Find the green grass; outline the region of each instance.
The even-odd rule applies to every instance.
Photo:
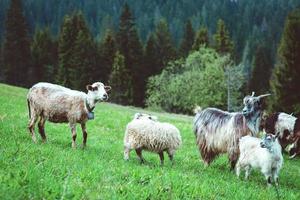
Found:
[[[71,134],[67,124],[58,124],[46,123],[46,132],[48,139],[46,144],[42,143],[36,129],[38,144],[33,143],[27,129],[28,117],[26,98],[27,90],[15,87],[0,84],[0,199],[133,199],[276,199],[275,187],[267,188],[264,178],[257,170],[251,173],[250,180],[237,179],[234,173],[229,171],[229,166],[225,155],[215,160],[210,167],[205,168],[199,158],[199,153],[196,147],[194,135],[192,131],[192,117],[165,113],[155,113],[160,120],[172,123],[178,127],[182,134],[183,144],[175,156],[175,163],[173,167],[167,158],[164,167],[159,166],[159,156],[152,153],[144,152],[144,156],[147,161],[144,165],[139,164],[135,152],[131,152],[131,158],[127,162],[123,160],[123,139],[125,127],[136,111],[143,112],[143,110],[131,107],[125,107],[107,103],[102,103],[97,106],[95,112],[95,119],[87,123],[88,137],[87,148],[83,150],[80,146],[82,142],[82,135],[78,125],[77,149],[71,149]],[[286,155],[284,165],[281,171],[279,193],[281,199],[300,199],[300,159],[288,160]]]

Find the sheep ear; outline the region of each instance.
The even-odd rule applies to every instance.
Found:
[[[111,86],[104,86],[105,91],[107,92],[111,90]]]
[[[92,85],[86,85],[86,89],[89,91],[93,91],[93,89]]]

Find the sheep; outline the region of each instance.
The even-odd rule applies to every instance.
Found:
[[[276,136],[272,134],[266,134],[262,139],[258,138],[249,136],[245,136],[240,139],[239,147],[240,149],[240,156],[236,165],[236,175],[239,177],[241,169],[245,170],[245,179],[248,179],[251,169],[252,168],[256,169],[260,169],[260,170],[265,177],[267,181],[267,185],[270,186],[271,184],[271,177],[277,186],[278,184],[278,178],[280,170],[283,164],[283,159],[281,151],[281,147]]]
[[[56,123],[69,123],[72,135],[72,147],[76,149],[76,123],[80,123],[81,125],[83,136],[83,147],[85,147],[87,139],[86,124],[87,120],[94,118],[93,109],[95,108],[95,104],[100,101],[104,101],[108,99],[107,91],[111,90],[111,86],[104,86],[104,84],[100,82],[96,82],[91,85],[86,86],[88,92],[86,93],[74,90],[61,86],[49,83],[40,82],[34,85],[30,88],[27,96],[27,100],[29,113],[29,118],[30,118],[28,127],[32,137],[32,140],[36,143],[35,131],[34,130],[36,121],[39,119],[38,126],[41,137],[43,142],[46,142],[46,136],[44,128],[46,120]]]
[[[277,113],[273,113],[262,120],[262,128],[267,132],[274,133],[277,135],[279,135],[278,139],[282,149],[286,149],[286,147],[290,144],[292,144],[290,150],[289,148],[289,152],[290,158],[293,158],[300,154],[300,119],[293,116],[292,115],[281,112],[275,112]]]
[[[262,95],[255,97],[253,92],[251,96],[246,96],[244,99],[244,104],[245,106],[242,113],[240,112],[228,112],[224,111],[214,108],[207,108],[201,111],[196,111],[196,115],[194,119],[194,131],[196,138],[196,142],[202,158],[206,166],[209,166],[216,156],[222,153],[228,153],[231,169],[232,170],[234,169],[239,153],[238,142],[241,137],[247,135],[256,135],[259,131],[260,120],[263,108],[263,103],[264,97],[269,96],[269,94]]]
[[[158,153],[160,158],[161,165],[165,164],[164,163],[164,156],[163,152],[166,151],[173,165],[173,157],[176,151],[180,146],[182,142],[180,133],[178,129],[174,125],[167,123],[163,123],[158,121],[156,116],[146,114],[136,113],[133,120],[127,124],[124,139],[124,159],[127,160],[129,159],[130,150],[134,149],[139,158],[141,163],[146,162],[142,155],[142,150]]]

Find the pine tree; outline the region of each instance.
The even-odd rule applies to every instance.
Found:
[[[3,60],[5,68],[5,79],[7,83],[11,84],[24,86],[28,85],[28,77],[31,59],[30,54],[30,40],[28,34],[28,29],[27,24],[25,18],[23,14],[21,0],[12,0],[6,14],[5,26],[6,30],[5,34],[3,52]]]
[[[32,84],[41,81],[52,82],[53,78],[56,68],[57,51],[55,42],[52,38],[48,28],[45,29],[36,31],[31,46],[32,65],[31,80]]]
[[[70,73],[72,69],[74,63],[72,59],[73,59],[74,51],[74,45],[77,35],[76,23],[73,16],[70,16],[66,15],[62,26],[61,31],[59,36],[58,49],[59,57],[58,55],[59,63],[59,67],[58,72],[56,78],[56,82],[63,85],[67,87],[71,87],[72,86],[71,82]]]
[[[129,72],[125,66],[125,57],[118,52],[117,52],[115,56],[114,61],[112,72],[110,75],[109,80],[109,85],[113,88],[114,92],[110,95],[111,100],[116,103],[125,105],[129,105],[133,103],[132,79],[132,77]]]
[[[227,29],[223,20],[219,19],[218,23],[217,24],[217,30],[215,35],[214,36],[215,48],[218,53],[223,54],[229,54],[232,56],[234,49],[233,41],[230,38],[229,33]]]
[[[183,38],[180,45],[180,54],[184,57],[186,57],[191,49],[194,41],[195,34],[190,20],[187,20],[186,25],[185,23],[185,28]]]
[[[290,13],[286,19],[284,29],[281,40],[278,50],[278,57],[277,64],[273,72],[273,78],[271,82],[272,92],[273,96],[272,100],[272,106],[273,110],[279,111],[283,111],[289,113],[300,114],[300,71],[300,9],[298,8]]]
[[[267,92],[269,89],[269,84],[272,66],[272,62],[270,53],[270,50],[266,47],[259,45],[255,53],[255,57],[254,57],[252,73],[249,82],[249,92],[254,91],[258,94],[262,94]]]
[[[209,46],[209,39],[208,32],[207,28],[203,27],[197,32],[192,48],[194,50],[199,50],[199,48],[203,45],[207,47]]]
[[[100,63],[99,64],[97,67],[95,72],[99,78],[99,80],[103,81],[105,83],[107,82],[110,74],[111,73],[115,55],[117,50],[116,43],[115,39],[111,30],[108,30],[106,33],[104,38],[100,45],[99,50]]]
[[[87,84],[96,81],[100,80],[92,80],[92,76],[95,70],[96,66],[96,45],[90,32],[88,28],[84,18],[81,12],[80,12],[75,15],[76,28],[78,31],[74,44],[74,52],[72,58],[73,62],[70,75],[70,80],[73,88],[78,89],[84,90]]]
[[[144,96],[144,92],[142,89],[145,81],[140,75],[143,70],[142,62],[143,58],[143,50],[134,21],[134,18],[129,8],[128,4],[125,4],[120,18],[119,31],[118,29],[117,38],[118,48],[120,52],[125,58],[125,66],[131,75],[136,84],[133,85],[133,104],[139,106],[143,105]]]
[[[145,51],[144,60],[145,72],[145,76],[148,77],[160,73],[160,70],[158,62],[157,62],[160,56],[158,54],[156,47],[156,43],[155,36],[152,34],[150,34],[148,38],[146,43],[144,53]]]
[[[173,44],[172,39],[171,33],[170,33],[167,22],[163,19],[161,20],[160,20],[156,26],[156,29],[154,35],[155,35],[156,45],[157,52],[159,56],[158,63],[159,72],[163,69],[164,65],[165,67],[169,61],[176,59],[176,50]]]

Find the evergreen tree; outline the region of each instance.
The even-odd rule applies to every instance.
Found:
[[[32,68],[31,80],[32,84],[41,81],[52,82],[55,71],[56,66],[57,52],[55,41],[53,40],[51,36],[48,28],[47,28],[43,30],[37,30],[35,33],[31,46]]]
[[[84,18],[81,12],[75,15],[76,28],[78,31],[74,44],[74,51],[72,57],[72,66],[70,76],[71,83],[73,88],[78,89],[84,90],[87,84],[96,81],[100,80],[92,80],[92,76],[95,70],[96,66],[96,45],[90,32],[87,26]]]
[[[207,47],[209,46],[209,39],[208,32],[207,28],[203,27],[197,32],[192,48],[194,50],[199,50],[199,48],[203,45]]]
[[[129,105],[133,103],[132,79],[132,77],[129,72],[125,66],[125,57],[118,52],[117,52],[115,56],[112,71],[109,78],[109,85],[113,88],[114,92],[110,95],[110,98],[113,102],[124,105]]]
[[[88,28],[84,18],[81,12],[77,12],[70,16],[66,16],[63,23],[61,32],[59,38],[59,44],[58,48],[59,56],[59,67],[57,77],[57,82],[71,88],[79,89],[83,89],[87,83],[92,81],[92,74],[96,67],[96,46],[94,42],[91,34]]]
[[[298,8],[289,14],[285,22],[284,30],[282,36],[278,51],[278,57],[277,64],[273,72],[273,79],[271,82],[272,90],[272,94],[274,94],[272,105],[273,110],[279,111],[283,111],[289,113],[300,114],[300,74],[300,9]]]
[[[143,58],[143,50],[134,21],[134,18],[129,8],[128,4],[125,4],[121,15],[120,20],[119,29],[117,34],[118,48],[120,52],[125,58],[125,66],[131,75],[136,84],[133,85],[133,104],[139,106],[143,105],[144,96],[144,92],[142,89],[145,81],[140,75],[143,70],[142,60]]]
[[[265,47],[260,45],[257,49],[255,53],[255,57],[254,57],[252,73],[249,82],[249,92],[254,91],[258,94],[266,93],[269,89],[269,84],[272,66],[272,62],[270,53],[270,50]]]
[[[76,24],[73,16],[70,16],[66,15],[62,26],[61,31],[59,36],[58,49],[59,57],[58,55],[59,67],[58,72],[56,78],[56,82],[63,85],[67,87],[72,87],[71,82],[70,73],[72,69],[74,63],[73,59],[74,51],[74,45],[77,35],[77,33]]]
[[[173,44],[172,39],[171,33],[170,33],[167,22],[163,19],[161,20],[160,20],[156,26],[155,35],[156,44],[157,54],[159,55],[158,62],[158,66],[159,72],[163,69],[164,65],[165,67],[169,61],[176,59],[176,50]]]
[[[232,56],[234,49],[233,41],[230,39],[229,32],[225,26],[225,24],[223,20],[219,19],[218,23],[217,24],[217,30],[215,35],[214,36],[215,48],[218,53],[223,54],[229,54]]]
[[[100,62],[96,69],[97,70],[95,72],[100,81],[107,82],[110,74],[111,73],[115,55],[117,50],[116,46],[116,42],[112,32],[111,30],[108,30],[106,33],[104,38],[100,45],[99,50]]]
[[[187,20],[186,25],[185,23],[185,28],[183,38],[180,45],[180,54],[184,57],[186,57],[191,49],[194,41],[195,34],[190,20]]]
[[[145,72],[145,76],[148,77],[160,73],[161,68],[159,66],[158,62],[157,62],[160,56],[158,54],[156,47],[156,42],[155,38],[153,34],[150,34],[146,42],[145,48],[144,53],[145,51],[144,60]]]
[[[21,0],[12,0],[6,14],[5,26],[6,30],[5,34],[3,52],[3,60],[5,68],[5,79],[7,83],[15,85],[19,85],[24,86],[28,85],[28,77],[31,59],[30,61],[30,40],[28,34],[28,29],[27,24],[25,18],[23,14]]]

